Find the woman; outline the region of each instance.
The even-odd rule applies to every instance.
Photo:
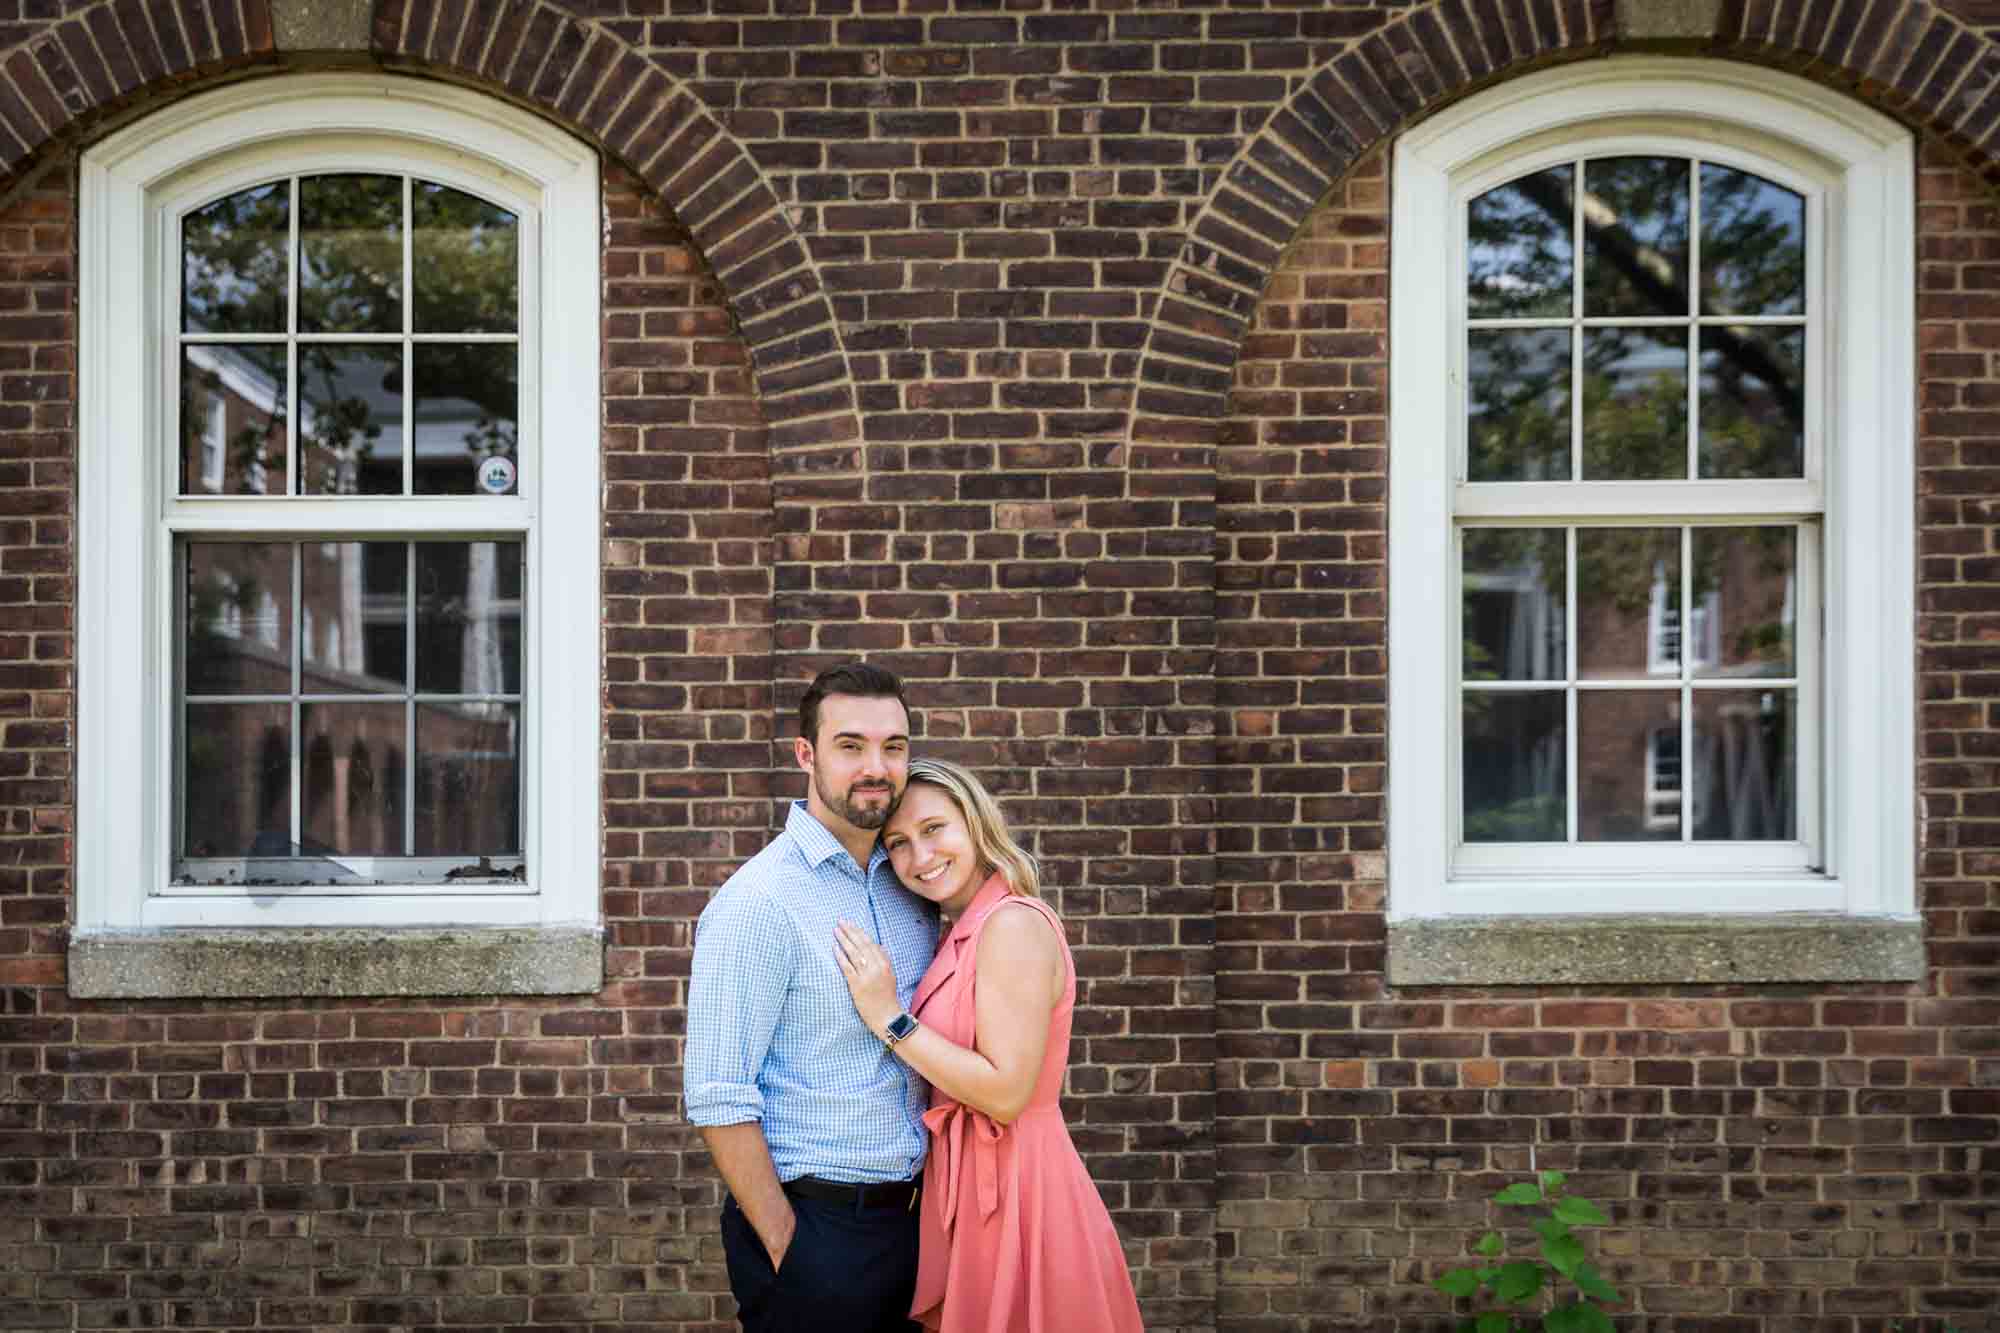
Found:
[[[922,1190],[921,1247],[912,1319],[943,1333],[1144,1332],[1118,1237],[1067,1132],[1059,1105],[1075,996],[1075,969],[1054,911],[1036,898],[1039,876],[1033,859],[1010,838],[997,804],[970,771],[938,760],[912,761],[907,790],[881,837],[899,879],[913,892],[937,904],[950,923],[949,934],[915,993],[913,1025],[897,1004],[894,975],[881,948],[850,922],[837,927],[836,953],[860,1017],[932,1086],[932,1148]]]

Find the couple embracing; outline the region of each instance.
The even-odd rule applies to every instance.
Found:
[[[792,806],[783,832],[729,878],[697,925],[685,1058],[685,1102],[728,1188],[720,1223],[731,1285],[747,1333],[811,1330],[971,1333],[1139,1332],[1142,1327],[1117,1235],[1069,1138],[1059,1107],[1076,988],[1074,965],[1054,912],[1039,900],[1036,863],[1011,839],[997,804],[975,776],[952,764],[910,758],[909,714],[896,676],[858,663],[822,671],[801,700],[797,763],[811,775],[807,799]]]

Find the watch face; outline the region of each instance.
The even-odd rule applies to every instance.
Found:
[[[900,1014],[890,1022],[887,1028],[888,1033],[892,1039],[899,1041],[914,1032],[918,1025],[915,1019],[907,1013]]]

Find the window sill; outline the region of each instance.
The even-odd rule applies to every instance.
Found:
[[[348,928],[254,928],[76,932],[68,952],[68,990],[72,997],[93,999],[592,994],[603,987],[603,933],[589,926],[384,929]]]
[[[1648,984],[1876,981],[1916,981],[1926,973],[1922,921],[1915,917],[1864,917],[1830,913],[1777,913],[1771,914],[1637,915],[1465,916],[1391,921],[1387,930],[1389,984],[1402,986]]]

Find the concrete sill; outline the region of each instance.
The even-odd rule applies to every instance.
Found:
[[[1454,917],[1393,921],[1388,926],[1388,980],[1397,986],[1640,984],[1881,981],[1917,981],[1926,974],[1922,921],[1914,917],[1854,917],[1836,914],[1790,913],[1765,915],[1643,916],[1522,916]]]
[[[603,988],[603,932],[592,926],[471,928],[213,928],[123,932],[78,932],[72,936],[68,957],[68,992],[76,998],[271,998],[400,996],[589,995]]]

